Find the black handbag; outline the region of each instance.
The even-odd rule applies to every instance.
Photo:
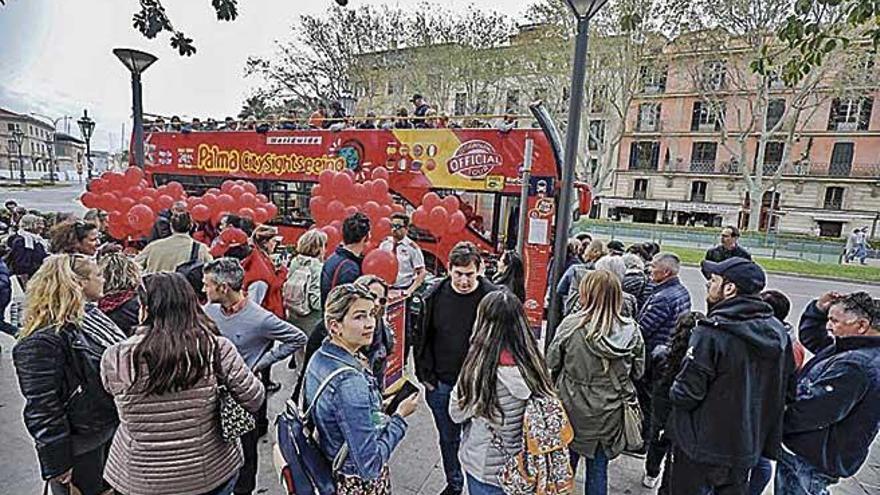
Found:
[[[221,435],[224,441],[231,442],[256,428],[256,421],[253,415],[233,398],[226,384],[221,382],[220,377],[220,369],[218,351],[220,346],[216,346],[214,353],[214,371],[217,382],[218,408],[218,413]]]

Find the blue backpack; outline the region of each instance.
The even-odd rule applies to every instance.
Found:
[[[330,373],[321,383],[307,409],[303,413],[304,392],[301,393],[299,405],[292,399],[288,400],[284,411],[277,416],[276,423],[278,439],[276,454],[280,453],[281,458],[277,464],[281,471],[281,479],[287,490],[287,495],[334,495],[336,491],[334,474],[348,455],[347,443],[342,447],[332,463],[325,457],[318,444],[316,426],[311,414],[320,396],[333,378],[346,371],[357,371],[354,367],[343,366]]]

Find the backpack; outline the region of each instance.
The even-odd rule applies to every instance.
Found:
[[[516,455],[510,455],[499,473],[499,479],[503,492],[508,495],[549,495],[574,493],[574,475],[570,462],[568,446],[574,438],[574,432],[560,400],[552,397],[546,398],[533,396],[527,402],[523,420],[522,448]]]
[[[348,454],[348,444],[343,445],[336,457],[332,462],[325,457],[319,446],[316,426],[311,414],[319,398],[332,379],[344,372],[358,370],[349,366],[342,366],[331,373],[322,381],[307,409],[302,413],[305,392],[301,392],[299,405],[292,399],[288,400],[284,411],[279,414],[276,420],[277,441],[276,448],[276,467],[280,468],[282,481],[288,495],[334,495],[336,491],[334,475]]]
[[[177,266],[175,272],[184,276],[198,295],[203,292],[203,268],[204,264],[199,258],[200,244],[193,240],[189,260]]]
[[[303,317],[309,315],[312,311],[309,303],[308,290],[312,277],[310,266],[312,261],[309,259],[289,275],[283,286],[282,292],[283,294],[284,306],[296,315]]]

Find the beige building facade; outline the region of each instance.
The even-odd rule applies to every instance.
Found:
[[[50,172],[54,130],[51,125],[36,118],[25,114],[21,114],[0,108],[0,178],[18,180],[20,167],[19,155],[24,166],[24,170],[28,178]],[[20,155],[18,147],[13,138],[13,132],[16,128],[23,132],[23,140]]]

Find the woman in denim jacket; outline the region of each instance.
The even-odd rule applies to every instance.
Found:
[[[376,298],[369,290],[354,284],[343,284],[332,290],[325,304],[324,319],[329,335],[307,365],[304,389],[305,403],[310,403],[321,382],[335,370],[342,367],[351,369],[334,377],[318,399],[313,412],[323,454],[337,466],[337,489],[339,494],[358,493],[391,494],[390,479],[387,465],[392,452],[405,435],[407,424],[404,418],[413,413],[419,401],[419,393],[402,402],[395,413],[389,417],[383,411],[379,388],[360,350],[371,344],[376,323]]]

